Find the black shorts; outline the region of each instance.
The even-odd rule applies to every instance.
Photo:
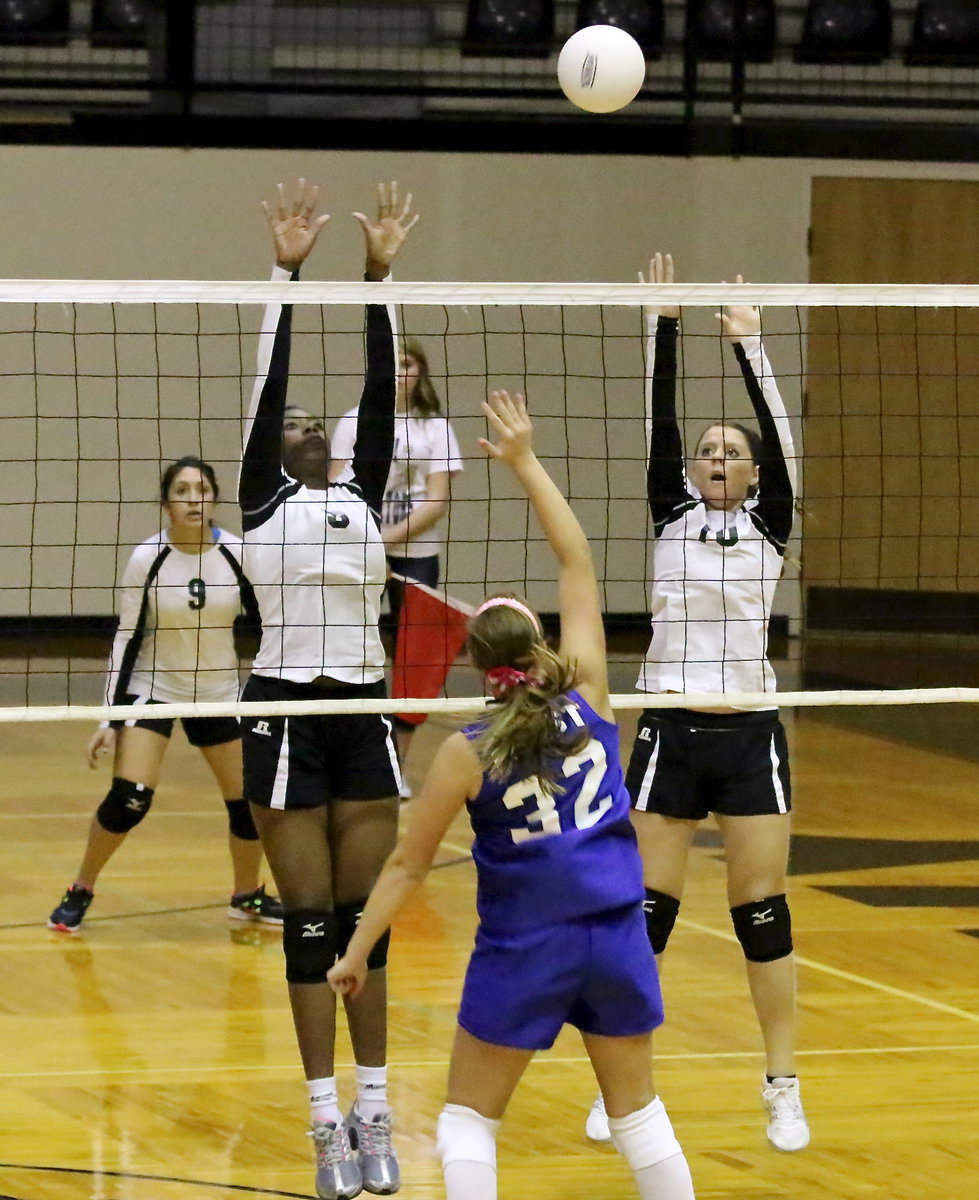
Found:
[[[792,806],[786,735],[776,710],[727,714],[711,714],[682,709],[647,709],[642,714],[625,778],[633,809],[684,819],[702,820],[711,812],[729,816],[748,816],[789,812]]]
[[[316,808],[334,799],[371,800],[398,795],[401,783],[390,718],[378,713],[249,717],[242,720],[244,798],[256,804],[277,809]],[[319,686],[252,674],[241,696],[245,702],[386,697],[383,680],[375,684]]]
[[[230,716],[216,717],[194,717],[182,718],[181,722],[188,741],[193,747],[204,748],[239,740],[241,735],[238,719]],[[173,731],[176,718],[150,719],[143,718],[132,720],[111,722],[111,727],[117,730],[124,727],[147,729],[169,739]],[[155,704],[164,702],[152,700],[147,701],[137,695],[127,694],[120,703],[129,704],[144,703]]]

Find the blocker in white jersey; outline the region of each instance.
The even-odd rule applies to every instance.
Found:
[[[245,789],[285,907],[283,948],[295,1026],[306,1076],[317,1165],[315,1191],[322,1200],[396,1191],[401,1181],[391,1138],[392,1118],[386,1095],[386,938],[371,951],[374,984],[350,1024],[358,1087],[356,1103],[345,1115],[339,1108],[335,1071],[336,998],[325,984],[327,970],[352,934],[370,887],[396,837],[399,777],[390,723],[376,711],[354,714],[251,716],[242,723]],[[337,698],[371,700],[384,694],[384,654],[376,622],[387,565],[378,521],[393,445],[396,367],[393,315],[384,304],[367,306],[365,372],[351,472],[340,481],[330,481],[330,442],[314,421],[286,431],[292,306],[273,306],[265,313],[259,350],[259,371],[247,421],[239,488],[246,566],[252,577],[263,623],[263,642],[242,698],[258,703]],[[296,278],[327,219],[313,216],[319,189],[300,180],[290,202],[280,188],[276,202],[265,207],[276,251],[276,278]],[[381,283],[414,221],[392,185],[380,188],[377,220],[355,213],[366,237],[366,280]]]
[[[677,319],[661,316],[653,319],[648,353],[651,409],[647,494],[656,540],[652,589],[652,637],[636,687],[645,692],[741,692],[774,690],[775,680],[766,652],[772,604],[793,519],[795,462],[791,431],[774,376],[758,335],[747,335],[733,346],[761,433],[757,451],[751,444],[754,431],[747,431],[748,456],[724,430],[745,433],[745,429],[727,422],[711,427],[700,440],[688,477],[676,411]],[[748,468],[748,494],[735,496],[733,473]]]
[[[709,692],[774,691],[775,680],[767,655],[768,623],[794,512],[795,457],[788,419],[761,341],[760,310],[734,303],[720,313],[724,334],[732,345],[758,425],[757,430],[720,417],[702,431],[687,468],[676,410],[678,309],[664,308],[648,314],[648,499],[656,539],[652,593],[652,638],[639,678],[639,689],[654,692]],[[689,849],[699,821],[712,812],[724,841],[731,920],[743,951],[766,1053],[765,1103],[771,1114],[768,1138],[779,1150],[803,1149],[809,1136],[795,1077],[795,981],[791,921],[785,894],[791,797],[786,738],[773,701],[772,708],[748,712],[727,705],[706,713],[687,709],[648,709],[642,714],[626,777],[643,864],[647,933],[655,954],[663,953],[677,919]],[[650,264],[650,282],[673,283],[673,259],[657,254]],[[601,1140],[606,1130],[597,1104],[586,1125],[588,1136]]]
[[[280,458],[288,382],[292,312],[289,306],[271,305],[265,311],[259,349],[259,373],[247,421],[239,491],[242,513],[245,569],[253,583],[263,626],[262,645],[253,664],[253,673],[308,684],[323,676],[345,683],[362,685],[382,680],[385,657],[377,626],[381,597],[386,575],[385,556],[377,519],[390,460],[391,428],[378,418],[385,403],[394,411],[394,339],[392,310],[383,305],[368,306],[363,431],[352,470],[343,481],[312,487],[283,468]],[[302,475],[313,454],[329,456],[329,444],[320,433],[312,432],[289,448],[293,470]],[[292,273],[276,266],[272,279],[288,279]]]

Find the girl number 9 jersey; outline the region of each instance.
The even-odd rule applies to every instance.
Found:
[[[212,544],[198,553],[186,553],[173,546],[165,530],[153,536],[134,549],[123,576],[119,626],[113,644],[106,686],[106,703],[122,703],[128,694],[163,703],[236,701],[239,692],[238,663],[233,634],[234,620],[243,610],[250,613],[255,604],[250,585],[241,570],[241,539],[214,527]]]
[[[591,735],[583,750],[561,761],[562,784],[548,796],[536,776],[495,781],[484,774],[480,792],[467,805],[474,834],[473,856],[477,867],[477,912],[484,929],[514,933],[579,918],[643,900],[642,866],[629,816],[629,798],[624,786],[617,725],[600,717],[577,692],[570,692],[565,703],[563,725],[569,731],[586,728]],[[467,737],[475,738],[482,729],[478,723],[464,729]]]

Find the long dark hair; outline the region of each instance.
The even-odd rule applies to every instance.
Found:
[[[431,379],[429,365],[426,353],[417,339],[409,337],[403,341],[403,356],[413,358],[418,366],[418,374],[414,389],[408,404],[409,412],[417,413],[422,419],[439,415],[441,408],[440,401]]]
[[[538,776],[547,795],[559,789],[560,761],[583,748],[590,736],[585,728],[566,733],[561,726],[562,704],[575,682],[575,667],[548,646],[537,626],[520,611],[501,603],[477,614],[468,624],[467,649],[473,665],[487,673],[496,668],[510,668],[529,677],[497,692],[497,702],[482,723],[481,733],[472,741],[485,774],[499,782],[516,773],[522,778]],[[526,606],[526,601],[508,592],[500,595]]]
[[[215,500],[219,500],[219,489],[214,468],[208,463],[196,456],[185,456],[169,465],[163,473],[160,484],[160,504],[166,504],[169,498],[169,491],[174,479],[180,471],[186,468],[198,469],[206,477],[212,488]]]

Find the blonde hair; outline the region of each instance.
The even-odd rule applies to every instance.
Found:
[[[482,720],[473,744],[484,772],[495,781],[502,781],[515,773],[522,778],[538,776],[545,794],[553,794],[559,787],[561,760],[581,750],[590,738],[587,728],[565,732],[561,723],[564,703],[576,680],[575,666],[556,653],[544,641],[535,624],[522,612],[503,603],[481,609],[468,623],[467,649],[473,665],[486,673],[496,668],[511,668],[526,675],[526,681],[516,682],[500,693],[492,711]],[[499,598],[527,602],[507,592]]]

